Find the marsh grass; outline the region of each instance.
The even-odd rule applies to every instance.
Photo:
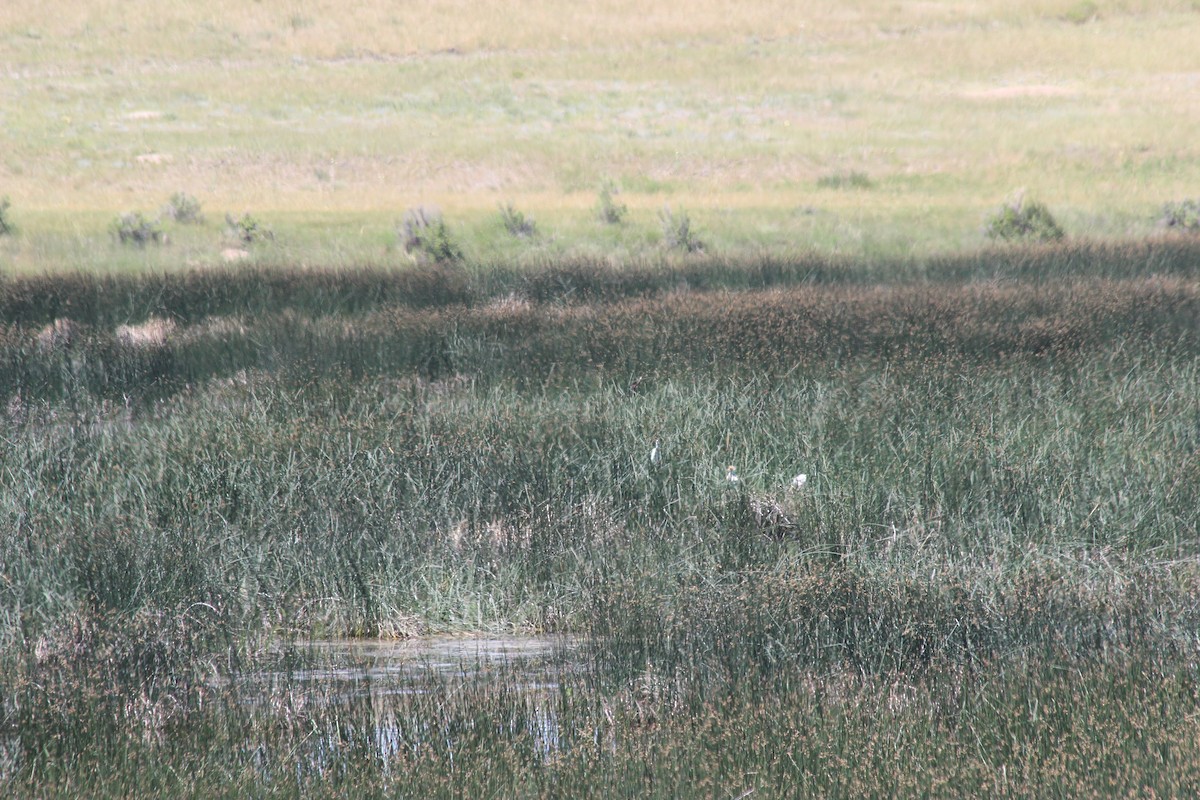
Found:
[[[725,291],[847,287],[844,296],[852,297],[851,287],[885,283],[932,297],[939,292],[933,285],[993,281],[993,298],[1008,281],[1034,286],[1072,280],[1172,277],[1187,281],[1195,277],[1199,243],[1187,236],[1118,244],[1081,241],[1057,245],[1021,246],[919,258],[860,260],[811,253],[794,256],[660,258],[621,263],[599,258],[561,262],[548,260],[526,265],[437,263],[408,267],[359,265],[342,268],[291,268],[263,263],[132,273],[69,272],[35,276],[0,276],[0,318],[9,325],[46,326],[61,320],[108,330],[158,317],[189,326],[215,318],[234,318],[292,312],[306,319],[386,312],[393,309],[478,309],[477,319],[489,317],[482,309],[502,310],[507,299],[518,298],[537,307],[515,306],[543,319],[557,306],[649,300],[704,303],[701,297],[686,301],[684,294]]]
[[[74,274],[5,279],[0,337],[0,562],[0,740],[11,757],[0,777],[16,794],[232,792],[269,795],[476,791],[512,795],[712,792],[994,793],[1109,792],[1137,786],[1176,795],[1195,785],[1196,619],[1200,420],[1195,241],[1167,239],[1140,244],[1019,248],[901,264],[886,282],[884,264],[775,259],[647,264],[332,270],[236,269],[114,276]],[[320,662],[296,643],[313,636],[407,636],[429,631],[576,631],[587,643],[550,689],[533,696],[504,676],[431,680],[388,694],[303,686],[296,676]]]
[[[677,377],[685,370],[750,379],[776,378],[849,360],[889,363],[1000,364],[1009,359],[1074,359],[1115,342],[1135,351],[1188,352],[1199,308],[1193,281],[1174,277],[1045,280],[1037,283],[915,284],[906,286],[810,285],[753,290],[666,291],[638,285],[636,275],[568,270],[530,276],[517,295],[526,301],[474,304],[469,274],[437,267],[402,272],[314,273],[307,277],[271,271],[231,273],[227,284],[219,274],[195,273],[145,281],[87,278],[55,283],[59,297],[39,295],[37,282],[10,283],[6,299],[14,317],[31,321],[5,326],[0,358],[7,366],[0,387],[8,396],[21,391],[28,399],[94,395],[127,402],[164,397],[215,378],[262,371],[298,381],[305,375],[344,374],[354,379],[412,373],[430,381],[465,376],[484,385],[515,384],[535,388],[601,380],[629,383],[648,376]],[[101,317],[118,313],[117,319],[144,320],[137,328]],[[118,302],[105,306],[103,296],[111,290]]]
[[[571,796],[678,796],[689,791],[788,797],[796,792],[954,796],[1054,794],[1070,795],[1149,791],[1168,796],[1188,793],[1197,781],[1195,741],[1187,711],[1197,702],[1195,670],[1169,660],[1128,658],[1071,664],[1018,658],[974,668],[942,668],[881,678],[849,672],[798,673],[792,686],[777,691],[745,680],[712,689],[711,681],[663,679],[652,670],[598,701],[589,683],[564,672],[556,689],[536,699],[504,687],[505,675],[494,682],[424,680],[404,692],[314,692],[283,674],[273,685],[213,694],[206,713],[190,720],[187,735],[171,729],[150,738],[115,721],[97,720],[73,752],[65,752],[31,783],[9,782],[17,790],[36,785],[43,796],[67,796],[71,776],[89,775],[89,790],[103,796],[198,791],[273,796],[391,796],[398,791],[442,798],[467,790],[516,797]]]
[[[1197,239],[1155,232],[1158,209],[1188,225],[1190,206],[1162,207],[1195,186],[1196,104],[1185,102],[1197,62],[1194,2],[1056,3],[896,4],[772,2],[652,8],[605,0],[561,15],[544,4],[478,3],[469,15],[435,0],[397,15],[391,3],[204,3],[92,0],[55,9],[12,2],[0,9],[5,180],[0,257],[0,796],[511,796],[1197,796],[1197,556],[1200,500]],[[509,669],[441,673],[370,687],[310,680],[340,667],[304,644],[311,636],[405,637],[432,631],[574,631],[585,645],[539,688]],[[278,235],[222,262],[220,222],[171,226],[169,247],[125,247],[105,230],[119,209],[156,204],[183,185],[209,208],[254,208]],[[978,249],[988,203],[1022,184],[1060,216],[1068,242]],[[552,237],[496,236],[497,197],[536,217]],[[455,225],[430,231],[396,230],[395,213],[419,201],[439,204]],[[656,219],[666,206],[691,208],[703,222],[704,253],[686,216]],[[229,226],[238,245],[264,229],[246,216]]]

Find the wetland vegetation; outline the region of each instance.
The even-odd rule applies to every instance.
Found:
[[[138,796],[393,797],[1199,796],[1200,773],[1200,237],[1196,236],[1199,16],[1194,2],[855,2],[688,4],[477,2],[382,3],[89,0],[47,13],[40,3],[0,7],[0,795],[18,797]]]
[[[585,263],[516,271],[440,267],[346,271],[245,269],[122,276],[67,274],[0,281],[5,447],[0,460],[6,782],[21,792],[174,793],[616,795],[848,793],[1181,793],[1196,785],[1197,527],[1200,514],[1200,245],[1186,238],[1127,245],[1064,244],[886,264],[718,259],[622,268]],[[467,673],[411,678],[408,691],[348,691],[299,679],[326,664],[311,637],[407,637],[442,631],[570,633],[581,639],[544,690]]]

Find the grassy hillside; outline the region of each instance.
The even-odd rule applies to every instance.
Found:
[[[50,15],[38,4],[8,4],[0,11],[2,140],[0,193],[11,197],[22,237],[0,243],[0,266],[24,270],[84,265],[137,267],[219,262],[222,216],[250,211],[276,228],[276,243],[255,257],[289,263],[351,263],[396,257],[394,227],[407,207],[442,207],[477,259],[647,252],[662,238],[656,215],[665,206],[690,212],[711,249],[905,254],[975,247],[987,212],[1020,189],[1050,205],[1073,235],[1121,237],[1150,231],[1162,204],[1197,194],[1195,82],[1200,16],[1190,3],[910,3],[740,4],[735,15],[716,3],[659,6],[651,13],[624,2],[482,4],[424,3],[398,10],[390,3],[335,4],[282,2],[181,4],[92,1]],[[105,227],[117,213],[137,209],[153,214],[177,191],[194,195],[209,213],[206,226],[174,230],[172,247],[133,254],[111,244]],[[496,207],[509,202],[537,218],[543,235],[531,241],[505,236]],[[607,180],[630,210],[626,226],[604,226],[593,217],[598,191]]]

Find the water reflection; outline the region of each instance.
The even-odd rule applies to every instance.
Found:
[[[336,721],[334,729],[312,739],[302,767],[321,773],[352,741],[362,756],[381,759],[386,766],[405,750],[409,756],[430,748],[454,760],[456,742],[464,733],[461,719],[446,727],[435,710],[458,704],[504,709],[503,720],[491,716],[492,736],[523,739],[544,758],[560,750],[561,743],[558,703],[562,678],[579,671],[580,640],[563,636],[477,636],[473,637],[436,637],[398,641],[350,640],[315,641],[297,645],[287,655],[289,669],[263,672],[239,680],[243,703],[270,707],[270,713]],[[424,708],[423,696],[433,701],[433,708]],[[365,742],[373,753],[360,752]]]
[[[298,647],[313,666],[290,671],[290,679],[302,682],[357,682],[366,685],[378,682],[401,684],[408,679],[458,676],[464,678],[485,679],[501,672],[508,681],[516,677],[524,689],[552,689],[557,687],[556,676],[569,665],[579,648],[579,641],[571,637],[557,636],[507,636],[437,637],[392,641],[364,640],[332,640],[308,642]],[[392,688],[415,688],[396,685]]]

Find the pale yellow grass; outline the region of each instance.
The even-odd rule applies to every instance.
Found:
[[[981,214],[1020,188],[1046,202],[1080,233],[1120,236],[1150,229],[1160,203],[1200,194],[1200,13],[1192,2],[1101,2],[1083,25],[1078,2],[739,2],[516,2],[337,3],[330,0],[196,3],[84,0],[77,3],[4,3],[0,15],[0,189],[29,220],[26,236],[49,230],[72,236],[80,214],[105,215],[136,208],[154,212],[174,191],[189,191],[217,220],[226,211],[304,220],[326,212],[386,222],[413,205],[435,205],[463,220],[483,220],[508,200],[578,237],[604,179],[621,185],[621,200],[645,221],[664,205],[716,213],[747,237],[769,211],[779,238],[808,236],[812,221],[789,211],[814,208],[829,216],[828,236],[861,236],[868,226],[884,226],[936,245],[957,245],[977,234]],[[820,178],[856,172],[871,178],[868,190],[823,190]],[[37,247],[8,247],[14,263],[36,261]]]
[[[193,55],[241,49],[249,55],[266,52],[326,58],[378,55],[420,55],[438,51],[543,50],[564,47],[633,47],[659,41],[732,40],[748,37],[834,36],[842,38],[900,35],[929,26],[1027,25],[1031,21],[1063,19],[1083,3],[1072,0],[976,0],[972,2],[881,2],[877,0],[817,1],[760,0],[734,4],[715,0],[667,1],[650,4],[629,0],[432,0],[417,4],[370,0],[358,3],[323,0],[209,0],[200,4],[155,0],[82,0],[73,3],[28,0],[0,7],[0,31],[55,42],[71,41],[61,51],[84,63],[96,55],[130,59],[157,57],[170,61]],[[1132,0],[1096,3],[1099,19],[1136,14],[1196,11],[1196,4],[1187,0]]]
[[[175,331],[175,324],[172,320],[153,317],[140,324],[136,325],[121,325],[116,328],[115,333],[117,340],[131,347],[156,347],[164,345]]]
[[[418,55],[442,51],[543,50],[572,46],[632,47],[665,40],[728,39],[750,36],[791,36],[818,22],[820,31],[860,25],[869,13],[844,3],[826,2],[799,4],[782,0],[737,4],[708,1],[647,4],[630,0],[515,2],[491,0],[434,0],[417,4],[376,0],[349,4],[334,0],[263,0],[259,2],[217,0],[201,3],[164,3],[145,0],[83,0],[77,3],[33,2],[7,4],[0,11],[0,29],[50,40],[72,39],[84,47],[62,49],[71,61],[87,61],[90,53],[123,58],[149,55],[171,61],[181,57],[242,50],[245,57],[270,52],[319,58],[351,57],[365,54],[395,56]]]

